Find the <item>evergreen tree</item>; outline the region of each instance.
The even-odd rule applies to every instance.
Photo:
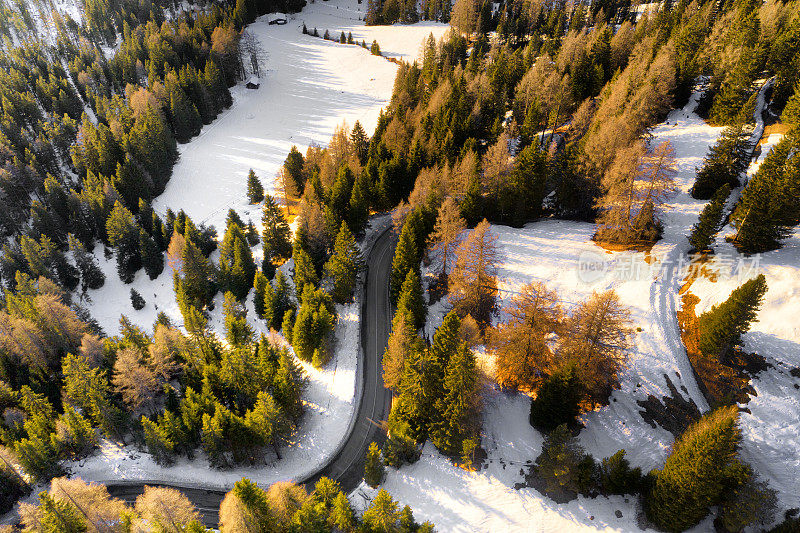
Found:
[[[743,131],[743,124],[725,129],[717,142],[710,148],[708,153],[704,158],[703,165],[697,172],[697,178],[691,190],[692,197],[699,199],[710,199],[718,189],[726,184],[732,189],[740,185],[739,178],[749,163],[750,148]]]
[[[538,429],[548,432],[563,424],[570,425],[574,424],[575,420],[580,413],[579,403],[583,396],[583,387],[572,365],[565,365],[546,378],[539,390],[535,399],[531,401],[530,418],[530,423]]]
[[[132,288],[130,292],[130,298],[132,307],[137,311],[143,309],[146,304],[145,301],[139,292]]]
[[[224,322],[227,342],[236,347],[251,344],[253,337],[253,331],[247,321],[245,308],[231,292],[225,292],[223,305],[224,309]]]
[[[310,256],[302,246],[295,245],[292,257],[294,261],[293,278],[298,294],[304,292],[306,284],[314,287],[318,284],[319,280],[312,260]]]
[[[141,422],[146,447],[147,446],[148,452],[152,455],[155,462],[161,465],[170,465],[174,460],[173,455],[176,444],[170,437],[166,431],[155,422],[142,415]]]
[[[370,531],[387,532],[391,532],[398,531],[397,524],[400,518],[397,502],[392,499],[390,495],[385,489],[381,489],[372,502],[370,506],[364,513],[363,518],[364,524]]]
[[[760,274],[734,290],[726,301],[713,307],[698,318],[699,346],[702,353],[707,357],[724,361],[734,347],[740,344],[742,335],[748,331],[752,322],[757,320],[757,314],[767,290],[767,285],[764,275]]]
[[[163,271],[164,263],[162,252],[152,237],[143,230],[140,230],[139,237],[139,247],[141,256],[141,260],[148,277],[152,280],[156,279]]]
[[[262,219],[263,228],[262,231],[262,240],[264,252],[264,262],[279,263],[291,256],[292,248],[290,237],[291,233],[288,224],[276,202],[270,195],[265,195]]]
[[[87,419],[70,406],[66,406],[63,413],[56,422],[56,436],[61,454],[71,459],[79,459],[88,455],[97,444],[97,440],[95,432]]]
[[[302,194],[304,189],[305,181],[303,174],[303,169],[305,161],[303,156],[299,151],[296,146],[293,145],[284,163],[284,170],[286,171],[293,182],[294,188],[298,195]]]
[[[545,437],[541,453],[536,459],[534,468],[546,485],[546,493],[556,495],[561,494],[565,491],[580,493],[585,493],[589,487],[594,467],[593,459],[585,453],[571,434],[566,425],[560,425]]]
[[[710,246],[714,236],[721,227],[724,211],[725,203],[730,194],[730,187],[725,184],[715,192],[711,202],[706,205],[701,212],[698,221],[693,227],[692,232],[688,239],[692,249],[701,252],[708,250]]]
[[[689,427],[674,445],[664,467],[651,473],[653,484],[645,500],[645,509],[648,519],[662,529],[670,531],[683,531],[697,524],[709,513],[709,508],[720,503],[730,479],[741,466],[736,456],[736,451],[742,437],[737,424],[737,406],[730,406],[717,409]]]
[[[398,244],[395,250],[390,277],[390,293],[394,302],[396,302],[402,289],[402,285],[406,278],[410,270],[417,271],[421,260],[421,251],[419,245],[416,241],[416,236],[412,225],[407,222],[403,225]]]
[[[436,411],[442,414],[442,420],[434,429],[432,433],[432,441],[440,451],[448,455],[454,456],[462,453],[464,441],[477,436],[479,425],[478,415],[479,411],[479,384],[474,353],[462,342],[449,359],[446,375],[443,383],[444,391],[444,396],[440,396],[436,404]]]
[[[351,300],[358,273],[363,267],[360,251],[346,223],[343,222],[336,238],[333,255],[325,265],[324,270],[331,283],[330,293],[334,301],[338,303],[346,303]]]
[[[136,223],[131,212],[117,200],[106,224],[106,229],[108,236],[109,244],[116,249],[117,268],[120,279],[125,283],[132,283],[135,273],[142,267],[139,241],[140,229]]]
[[[177,76],[171,72],[166,77],[166,88],[169,96],[169,108],[175,139],[179,142],[183,143],[188,142],[191,138],[200,133],[202,125],[202,120],[195,106],[188,97],[177,81]]]
[[[264,200],[264,188],[260,181],[252,169],[250,169],[247,180],[247,194],[250,204],[257,204]]]
[[[419,275],[415,270],[409,270],[405,280],[404,280],[397,303],[397,314],[407,311],[412,319],[413,330],[418,330],[424,327],[427,313],[427,306],[424,300],[421,282]]]
[[[231,292],[239,299],[244,299],[253,285],[256,267],[245,235],[241,226],[232,220],[228,225],[220,250],[220,277],[223,287]]]
[[[81,289],[83,293],[90,289],[98,289],[104,285],[105,281],[105,276],[100,268],[94,255],[88,252],[84,244],[73,235],[69,233],[68,238],[70,249],[72,251],[74,260],[80,274],[81,282]]]
[[[41,492],[39,496],[38,521],[38,530],[42,533],[83,533],[89,530],[83,514],[74,506],[63,500],[55,498],[45,492]]]
[[[373,442],[369,446],[365,459],[364,474],[364,479],[367,484],[374,488],[380,484],[385,474],[385,470],[380,450],[377,444]]]
[[[272,299],[274,298],[274,294],[270,280],[260,271],[255,273],[254,282],[254,309],[257,316],[270,322],[272,318],[271,314],[272,310]],[[269,318],[265,317],[266,305],[269,300]]]

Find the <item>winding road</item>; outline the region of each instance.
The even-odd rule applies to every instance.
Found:
[[[367,266],[361,314],[361,336],[363,357],[359,368],[361,372],[361,395],[354,422],[338,451],[317,472],[299,481],[310,491],[318,479],[324,476],[338,481],[346,493],[352,491],[362,480],[365,454],[370,443],[375,442],[381,445],[387,436],[380,423],[388,419],[392,397],[391,391],[385,388],[382,380],[381,358],[388,341],[392,319],[389,294],[389,280],[395,243],[392,231],[386,230],[379,237],[372,248],[366,261]],[[191,500],[198,510],[205,525],[211,527],[218,527],[218,511],[225,492],[221,490],[167,483],[138,481],[133,483],[126,482],[108,483],[107,487],[112,496],[131,502],[144,491],[144,485],[170,487],[180,490]]]

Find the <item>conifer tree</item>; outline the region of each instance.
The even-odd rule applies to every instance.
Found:
[[[220,528],[225,531],[234,531],[246,533],[259,533],[272,530],[276,524],[274,513],[270,508],[265,492],[254,483],[247,478],[243,478],[235,484],[233,489],[227,493],[220,507]]]
[[[333,254],[324,267],[325,272],[331,283],[330,293],[334,301],[338,303],[346,303],[351,300],[358,273],[363,267],[363,262],[360,256],[360,251],[346,223],[343,222],[336,238]]]
[[[293,145],[284,163],[284,169],[288,174],[292,181],[294,186],[294,191],[299,195],[303,193],[305,181],[303,174],[303,169],[305,161],[303,156],[297,148],[297,147]]]
[[[370,199],[371,195],[369,178],[365,172],[361,172],[356,178],[349,201],[347,222],[353,233],[360,234],[363,232],[369,217]]]
[[[734,290],[726,301],[713,307],[698,318],[699,344],[701,352],[707,357],[724,361],[734,347],[740,344],[742,335],[748,331],[752,322],[757,320],[757,314],[767,290],[767,285],[764,275],[760,274]]]
[[[749,163],[750,148],[743,131],[743,123],[725,129],[716,143],[710,148],[708,153],[704,158],[703,165],[697,172],[697,178],[691,190],[692,197],[699,199],[710,199],[718,189],[726,184],[732,189],[740,185],[739,178]]]
[[[482,328],[488,325],[495,311],[497,286],[496,274],[499,252],[497,245],[497,236],[492,233],[489,223],[484,219],[459,246],[456,253],[457,257],[455,267],[450,278],[451,287],[450,300],[454,307],[461,316],[471,315]]]
[[[58,441],[61,454],[71,459],[79,459],[88,455],[97,444],[97,440],[95,432],[92,428],[88,420],[70,406],[66,406],[63,413],[56,422],[56,438]]]
[[[388,341],[387,347],[382,359],[382,364],[384,385],[398,393],[401,389],[401,382],[406,362],[410,357],[412,353],[421,353],[424,348],[424,341],[418,336],[413,328],[413,318],[408,310],[399,308],[396,312],[393,320],[392,331]]]
[[[397,524],[400,518],[400,514],[398,510],[398,504],[385,489],[381,489],[372,502],[369,508],[365,511],[363,516],[364,524],[373,531],[378,531],[389,532],[398,530]]]
[[[318,284],[319,280],[312,260],[307,251],[302,247],[296,244],[292,256],[294,260],[294,267],[293,278],[298,295],[304,292],[306,284],[314,287]]]
[[[130,298],[132,307],[137,311],[143,309],[146,305],[145,301],[139,292],[134,289],[131,289],[130,294]]]
[[[202,125],[202,120],[195,106],[178,83],[177,78],[174,73],[169,73],[166,78],[166,88],[169,96],[169,109],[175,137],[178,142],[185,143],[200,132]]]
[[[696,525],[709,513],[709,508],[720,503],[730,479],[741,466],[736,456],[736,451],[741,439],[741,433],[737,423],[737,406],[721,407],[708,414],[687,429],[674,445],[664,467],[651,473],[654,483],[645,500],[645,510],[648,518],[660,528],[670,531],[682,531]]]
[[[54,498],[45,492],[39,494],[38,523],[39,530],[43,533],[83,533],[89,530],[85,519],[81,512],[72,505],[61,499]]]
[[[562,424],[547,435],[543,444],[541,454],[537,457],[534,468],[545,483],[547,492],[554,495],[568,491],[583,493],[589,488],[594,468],[594,462],[591,456],[586,454],[571,434],[567,426]]]
[[[174,459],[173,455],[176,444],[170,437],[166,431],[155,422],[142,415],[141,422],[145,444],[156,463],[163,465],[168,465],[173,463]]]
[[[340,491],[334,499],[332,508],[329,517],[329,524],[341,531],[347,533],[355,531],[357,522],[352,508],[346,496]]]
[[[427,306],[424,300],[420,277],[416,270],[409,270],[401,288],[397,303],[397,314],[406,311],[410,314],[411,322],[413,330],[418,330],[424,327],[427,314]]]
[[[710,246],[714,236],[720,228],[723,218],[725,202],[730,194],[730,187],[725,184],[715,192],[711,202],[706,205],[701,212],[698,221],[693,227],[692,232],[688,238],[693,250],[700,252],[708,250]]]
[[[273,263],[278,263],[291,256],[292,250],[292,246],[290,240],[290,231],[289,226],[280,209],[273,198],[269,195],[265,195],[262,219],[263,228],[262,231],[262,240],[264,252],[264,260]]]
[[[260,181],[252,169],[250,169],[247,180],[247,194],[250,204],[257,204],[264,200],[264,188]]]
[[[99,267],[96,259],[93,254],[89,253],[83,243],[73,235],[69,233],[68,238],[70,250],[72,251],[74,260],[80,274],[81,282],[81,289],[83,293],[90,289],[98,289],[104,285],[105,281],[105,276]]]
[[[131,212],[117,201],[106,223],[106,229],[110,245],[116,249],[117,269],[121,280],[125,283],[131,283],[135,274],[142,266],[139,241],[140,229],[136,223]]]
[[[405,224],[403,226],[398,244],[395,251],[390,278],[390,292],[395,303],[402,289],[402,285],[406,278],[410,270],[418,271],[421,258],[421,251],[417,242],[414,230],[411,224]]]
[[[140,230],[139,237],[139,246],[142,264],[149,278],[152,280],[156,279],[163,271],[164,261],[162,252],[152,237],[143,230]]]
[[[253,338],[253,331],[247,321],[245,308],[232,293],[226,292],[224,296],[223,309],[224,307],[224,321],[226,338],[232,346],[243,346],[251,343]]]
[[[440,260],[439,277],[446,291],[447,285],[447,277],[453,261],[456,250],[461,241],[461,235],[466,226],[459,207],[452,198],[448,197],[440,206],[433,232],[429,238],[429,244],[431,255]]]
[[[365,459],[364,474],[364,479],[367,484],[374,488],[378,486],[383,479],[385,472],[383,460],[381,456],[380,449],[377,444],[373,442],[369,446]]]
[[[257,316],[270,322],[272,318],[271,314],[272,310],[272,300],[274,297],[272,286],[268,278],[262,273],[262,272],[256,271],[254,278],[254,309]],[[269,317],[265,317],[267,299],[269,302]],[[268,292],[272,294],[267,295]]]
[[[465,343],[461,343],[449,360],[445,378],[443,383],[444,393],[436,403],[436,411],[442,414],[442,421],[432,430],[432,441],[440,451],[451,456],[461,454],[464,442],[477,435],[479,424],[478,416],[479,410],[479,404],[478,377],[474,355]]]
[[[583,387],[572,365],[566,365],[556,369],[554,373],[547,377],[538,391],[536,398],[531,401],[530,418],[531,425],[543,431],[548,432],[563,424],[570,425],[574,424],[575,420],[580,413],[579,403],[583,396]]]

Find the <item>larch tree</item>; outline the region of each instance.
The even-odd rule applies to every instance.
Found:
[[[554,356],[548,342],[548,338],[551,334],[559,332],[563,316],[563,312],[558,296],[555,291],[547,289],[542,283],[534,282],[521,288],[518,295],[513,297],[506,312],[510,318],[490,331],[489,350],[495,355],[495,377],[500,385],[531,391],[536,390],[541,381],[551,370]]]
[[[164,533],[184,533],[193,522],[198,522],[200,517],[198,511],[185,495],[179,491],[171,488],[146,486],[144,492],[136,498],[135,507],[136,514],[142,528],[154,528]]]
[[[603,178],[604,194],[597,204],[600,213],[596,238],[603,242],[628,245],[656,241],[660,235],[661,227],[659,216],[660,210],[674,190],[674,176],[677,170],[674,149],[669,141],[665,141],[649,151],[645,151],[644,144],[640,141],[625,149],[617,156],[613,165]]]
[[[617,294],[612,290],[601,293],[594,293],[587,301],[580,304],[572,313],[567,322],[558,355],[561,360],[574,362],[581,382],[585,386],[586,399],[594,403],[603,403],[607,401],[613,387],[617,384],[619,374],[626,359],[631,343],[633,331],[631,325],[629,309],[622,305]]]
[[[455,268],[450,276],[450,301],[460,316],[471,315],[483,329],[489,325],[496,308],[497,282],[497,265],[500,260],[500,251],[497,244],[498,237],[492,232],[490,224],[484,219],[457,248]]]
[[[460,208],[452,197],[447,197],[440,207],[434,228],[429,240],[430,255],[439,260],[439,278],[445,290],[447,289],[447,282],[449,270],[452,266],[455,252],[462,239],[462,233],[466,227],[466,223],[461,216]]]

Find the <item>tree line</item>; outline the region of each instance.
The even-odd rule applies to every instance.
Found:
[[[247,478],[240,479],[226,494],[219,509],[219,530],[246,533],[274,532],[279,533],[302,532],[427,533],[435,531],[429,522],[418,524],[409,506],[401,507],[384,489],[378,493],[363,512],[356,512],[336,481],[323,477],[315,485],[310,493],[302,486],[289,482],[274,483],[265,490]],[[111,496],[104,485],[77,479],[60,478],[53,479],[48,490],[39,493],[37,502],[20,504],[21,531],[32,533],[102,531],[117,533],[134,532],[204,533],[212,531],[203,525],[199,511],[185,495],[175,489],[148,486],[131,505]],[[0,526],[0,532],[9,533],[20,530],[10,526]]]

